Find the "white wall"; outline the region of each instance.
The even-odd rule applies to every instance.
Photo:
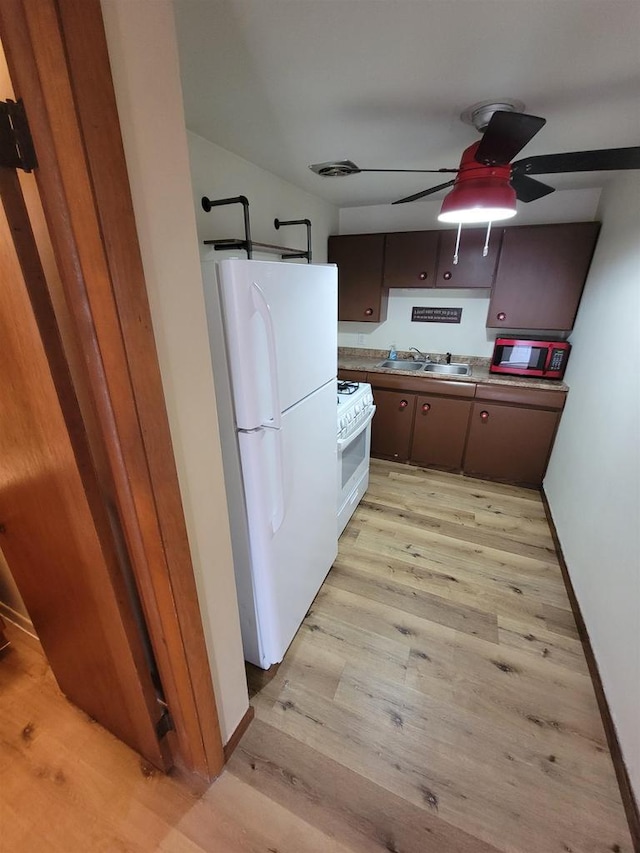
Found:
[[[640,174],[625,173],[603,192],[601,207],[602,229],[572,337],[573,348],[566,376],[570,391],[544,485],[575,591],[585,620],[636,796],[640,798],[640,379]]]
[[[432,289],[391,289],[389,296],[387,320],[382,324],[360,323],[339,323],[339,346],[387,349],[392,342],[403,351],[414,345],[424,351],[490,357],[497,331],[485,328],[489,299],[489,290],[452,290],[445,293]],[[386,205],[346,208],[340,211],[340,234],[367,233],[437,229],[445,226],[436,220],[442,202],[427,200],[398,206]],[[555,222],[589,221],[595,219],[600,192],[596,190],[571,190],[554,193],[531,204],[518,203],[518,215],[507,224],[522,225]],[[411,308],[413,306],[458,307],[463,308],[461,325],[411,323]],[[460,250],[464,252],[464,229]]]
[[[229,237],[240,238],[244,235],[241,205],[223,206],[206,213],[201,206],[202,195],[213,199],[243,196],[248,197],[252,240],[306,250],[306,227],[299,225],[274,228],[274,219],[286,220],[305,219],[311,220],[312,258],[314,262],[325,263],[327,258],[327,237],[338,232],[339,212],[336,207],[321,199],[303,191],[274,175],[193,133],[187,132],[193,188],[193,198],[202,257],[220,258],[232,254],[245,257],[245,252],[222,253],[201,244],[203,240]],[[261,254],[256,249],[253,257],[279,261],[278,255]]]
[[[103,0],[102,6],[149,298],[192,556],[200,600],[223,737],[226,742],[249,707],[239,625],[213,381],[209,351],[196,225],[193,205],[172,6],[170,0]]]
[[[434,354],[450,352],[457,356],[475,356],[490,357],[497,330],[485,328],[490,294],[487,289],[465,290],[408,289],[390,289],[386,322],[378,324],[369,323],[343,322],[338,324],[338,338],[339,346],[386,350],[393,344],[400,350],[407,350],[413,345],[425,353]],[[447,307],[462,307],[461,324],[411,322],[412,306]]]

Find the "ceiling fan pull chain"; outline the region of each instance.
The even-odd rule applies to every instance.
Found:
[[[487,229],[485,243],[483,249],[483,257],[487,257],[489,249],[489,241],[492,224],[492,221],[490,220],[487,225]]]
[[[459,254],[459,248],[461,232],[462,223],[459,223],[458,226],[456,241],[454,252],[453,260],[453,264],[456,265],[458,264]]]

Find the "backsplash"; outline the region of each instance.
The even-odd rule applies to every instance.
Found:
[[[341,347],[369,348],[388,351],[392,344],[399,350],[406,350],[414,346],[425,352],[445,352],[468,353],[472,356],[490,357],[498,330],[488,330],[485,325],[489,303],[489,291],[450,290],[445,293],[431,289],[391,289],[389,298],[387,320],[379,324],[342,322],[338,324],[338,342]],[[411,315],[413,306],[442,308],[447,307],[462,308],[461,324],[412,322]]]
[[[474,355],[461,354],[451,351],[442,352],[421,350],[423,354],[428,356],[430,361],[438,363],[444,363],[447,355],[451,354],[451,361],[455,363],[464,363],[476,366],[489,367],[491,359]],[[359,347],[338,346],[338,359],[362,358],[367,359],[377,359],[384,360],[388,355],[388,349],[374,349]],[[412,359],[418,356],[414,351],[397,348],[397,359]]]

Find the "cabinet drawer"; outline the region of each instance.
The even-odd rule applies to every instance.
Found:
[[[445,396],[472,398],[475,396],[476,386],[474,382],[463,382],[429,378],[425,375],[417,376],[409,374],[404,375],[396,374],[386,374],[370,371],[368,374],[370,382],[374,388],[383,388],[412,391],[425,394],[439,394]]]
[[[502,402],[517,405],[558,410],[562,410],[566,400],[567,393],[563,390],[554,391],[529,388],[518,386],[486,385],[479,384],[476,391],[476,400],[484,400],[492,402]]]
[[[340,369],[339,367],[337,374],[338,380],[357,382],[367,382],[367,374],[365,371],[346,369]]]

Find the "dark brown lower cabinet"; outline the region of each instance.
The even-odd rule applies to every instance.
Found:
[[[465,383],[421,377],[381,374],[369,371],[367,379],[372,385],[377,410],[372,423],[371,456],[453,471],[461,471],[467,475],[538,488],[543,479],[566,398],[566,391],[502,384]]]
[[[467,400],[430,396],[418,396],[416,405],[415,422],[410,460],[418,464],[461,471],[467,430],[472,403]]]
[[[377,409],[372,422],[371,451],[372,456],[390,459],[396,461],[407,461],[410,457],[410,451],[416,400],[416,394],[404,391],[386,390],[375,388],[374,393],[374,398]]]
[[[532,486],[541,485],[548,461],[560,416],[560,412],[528,408],[512,405],[478,401],[473,404],[471,420],[463,466],[464,474]]]

